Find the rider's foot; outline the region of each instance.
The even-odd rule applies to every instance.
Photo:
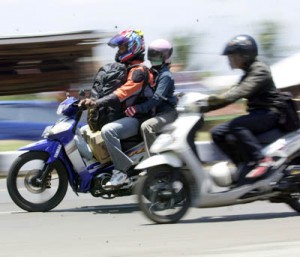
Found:
[[[250,171],[246,176],[246,178],[252,179],[254,178],[258,178],[262,176],[267,173],[267,172],[272,165],[273,161],[274,160],[270,157],[265,157],[265,158],[259,161],[255,168]]]
[[[110,181],[107,182],[105,186],[108,186],[115,187],[123,185],[126,181],[128,177],[127,178],[127,174],[121,171],[117,170],[113,170],[113,173],[111,178]]]

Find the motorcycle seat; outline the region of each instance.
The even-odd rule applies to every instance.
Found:
[[[121,142],[122,151],[126,151],[132,148],[142,142],[143,142],[143,140],[141,135],[140,133],[138,134],[133,136],[125,139],[122,139]]]
[[[261,144],[266,145],[271,143],[275,141],[281,137],[283,137],[286,133],[279,129],[279,128],[275,128],[271,130],[257,135],[257,138]]]
[[[274,128],[270,130],[256,135],[256,137],[261,144],[263,145],[267,145],[275,141],[286,134],[286,133],[281,130],[278,128]],[[234,142],[232,143],[236,142],[236,139],[234,135],[230,134],[226,136],[226,140],[229,141]]]

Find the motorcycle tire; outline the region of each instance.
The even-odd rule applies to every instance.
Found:
[[[189,185],[183,174],[179,172],[179,170],[166,165],[160,165],[147,170],[147,175],[141,177],[136,186],[136,191],[140,210],[151,220],[159,224],[174,223],[181,219],[185,215],[191,204],[191,198]]]
[[[300,213],[300,198],[292,198],[288,200],[287,203],[292,209],[299,213]]]
[[[7,188],[10,196],[14,203],[24,210],[31,212],[45,212],[54,208],[62,201],[66,194],[68,187],[68,174],[63,164],[59,161],[55,161],[52,166],[50,173],[43,184],[36,182],[45,167],[49,155],[45,152],[28,152],[19,156],[13,163],[9,171],[7,179]]]

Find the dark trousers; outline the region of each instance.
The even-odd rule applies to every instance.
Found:
[[[265,109],[258,110],[254,110],[245,115],[236,118],[226,123],[219,125],[215,126],[211,131],[211,135],[214,142],[232,161],[236,164],[243,162],[255,161],[256,162],[264,157],[261,151],[262,147],[255,136],[256,135],[268,131],[277,126],[278,118],[278,114],[272,111]],[[235,138],[235,142],[230,139]]]

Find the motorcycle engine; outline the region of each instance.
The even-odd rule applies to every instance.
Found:
[[[107,195],[107,190],[105,190],[104,185],[110,180],[111,176],[111,174],[107,173],[103,173],[93,178],[93,179],[91,183],[91,187],[90,191],[93,196],[96,197],[102,197],[105,195]]]

